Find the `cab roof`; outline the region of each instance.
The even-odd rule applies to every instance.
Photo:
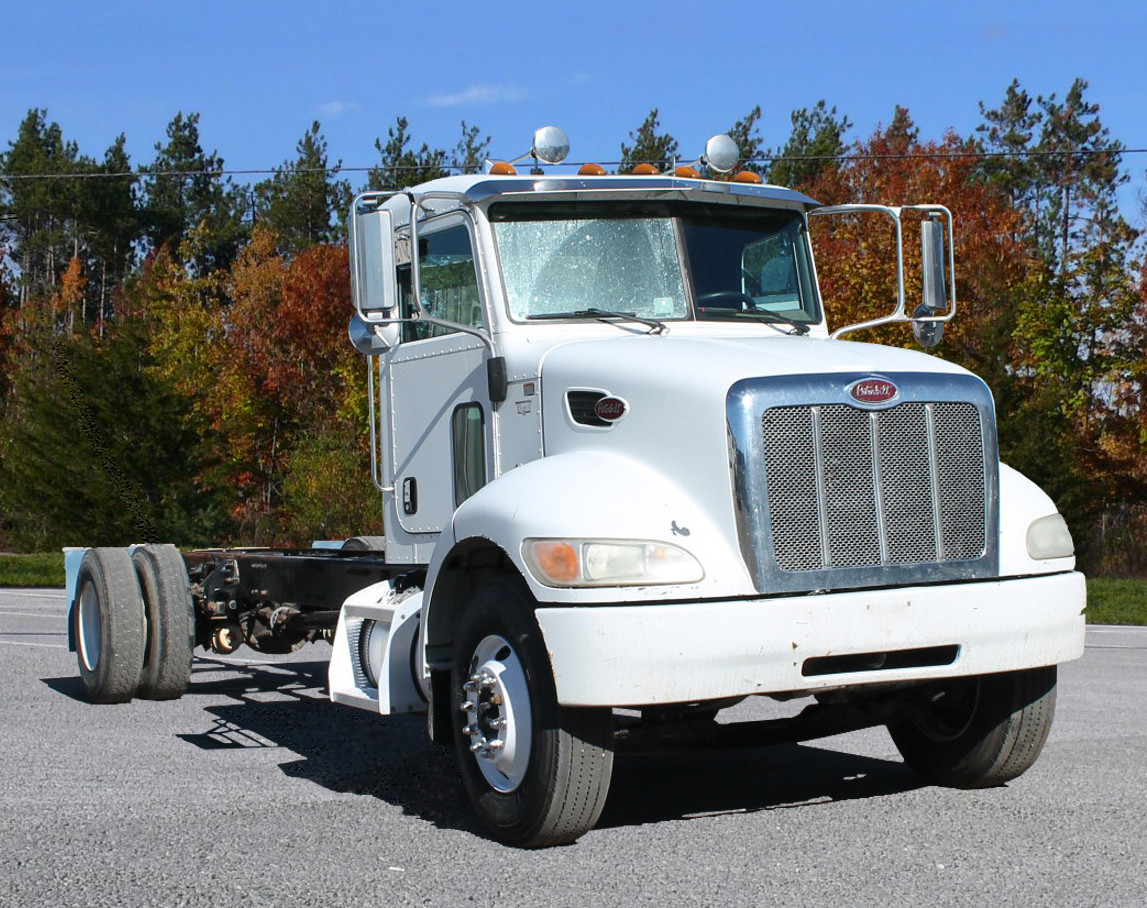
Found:
[[[520,175],[506,176],[482,174],[449,176],[408,188],[417,195],[438,194],[464,198],[474,202],[486,202],[495,197],[503,198],[576,195],[580,197],[615,194],[633,197],[666,196],[683,199],[696,196],[699,200],[720,201],[719,196],[734,204],[781,202],[808,210],[819,207],[821,203],[795,190],[773,185],[676,177],[671,175],[607,175],[603,176],[561,175]]]

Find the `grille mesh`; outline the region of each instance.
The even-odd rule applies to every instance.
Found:
[[[567,400],[571,416],[575,422],[583,425],[599,427],[609,427],[613,424],[596,415],[595,405],[607,395],[602,391],[568,390],[567,395]]]
[[[771,532],[777,566],[786,572],[969,560],[985,554],[986,509],[983,443],[977,407],[968,403],[911,403],[871,412],[844,405],[776,407],[765,411],[762,422]]]

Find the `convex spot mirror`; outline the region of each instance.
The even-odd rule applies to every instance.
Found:
[[[565,160],[569,152],[569,140],[563,130],[555,126],[540,127],[535,133],[531,154],[542,162],[551,165],[559,164]]]
[[[378,355],[386,352],[398,343],[399,335],[399,325],[395,323],[380,325],[367,323],[357,314],[351,318],[348,328],[348,335],[353,346],[361,353],[368,356]]]
[[[735,168],[740,158],[740,151],[735,141],[729,135],[716,135],[709,139],[706,145],[704,159],[708,166],[721,173],[729,172]]]
[[[920,321],[936,315],[935,311],[922,303],[914,310],[912,325],[914,335],[918,344],[927,349],[937,346],[942,340],[945,324],[941,321]]]

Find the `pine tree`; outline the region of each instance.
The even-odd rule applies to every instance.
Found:
[[[6,243],[9,253],[19,268],[19,293],[21,302],[50,294],[75,251],[76,232],[74,226],[78,194],[76,180],[68,179],[80,166],[78,148],[74,142],[65,141],[59,124],[47,122],[47,110],[31,109],[20,125],[17,139],[9,143],[9,149],[0,159],[4,189],[0,198]]]
[[[844,136],[853,125],[846,115],[838,115],[835,106],[830,109],[822,98],[812,110],[802,108],[791,112],[792,131],[785,145],[768,153],[773,160],[768,169],[768,178],[771,183],[798,188],[806,188],[816,182],[826,170],[837,170],[841,164],[838,159],[845,151]]]
[[[679,144],[672,135],[660,132],[659,110],[654,107],[635,132],[629,133],[630,145],[621,143],[621,161],[617,172],[621,174],[632,173],[635,166],[642,163],[651,164],[659,170],[663,171],[673,166],[679,154]]]
[[[144,214],[147,241],[153,251],[165,245],[173,250],[177,250],[194,227],[207,230],[208,240],[201,244],[195,261],[189,263],[199,275],[214,268],[226,267],[235,257],[245,234],[243,215],[247,202],[245,192],[222,174],[224,160],[215,152],[205,153],[200,144],[198,112],[184,117],[180,111],[166,128],[167,144],[156,143],[156,159],[145,170],[147,174]]]
[[[345,235],[345,222],[352,194],[348,182],[334,179],[341,166],[341,160],[332,167],[328,164],[327,143],[317,120],[296,144],[296,158],[276,170],[271,178],[255,186],[259,220],[277,235],[279,248],[286,254],[294,255],[317,244],[337,241]]]
[[[408,133],[408,120],[401,116],[396,119],[396,126],[388,129],[386,144],[376,138],[375,146],[381,157],[379,165],[368,172],[368,188],[376,191],[397,190],[448,175],[447,164],[447,153],[441,149],[434,149],[424,143],[417,152],[409,149],[411,139]]]

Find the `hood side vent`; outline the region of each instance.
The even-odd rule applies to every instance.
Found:
[[[569,390],[566,395],[567,407],[572,420],[580,425],[602,428],[610,428],[612,423],[602,419],[595,413],[595,407],[598,402],[608,396],[606,392],[594,390]]]

